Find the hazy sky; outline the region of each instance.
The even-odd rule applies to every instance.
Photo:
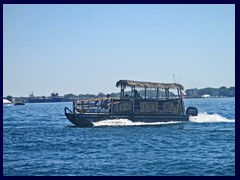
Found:
[[[51,92],[55,91],[62,95],[69,93],[78,94],[92,93],[96,94],[100,92],[108,93],[120,91],[115,85],[118,80],[123,79],[166,83],[173,82],[173,73],[177,83],[183,84],[184,89],[227,86],[235,86],[235,5],[165,5],[161,4],[149,5],[42,5],[9,5],[3,5],[3,96],[28,96],[29,92],[33,91],[34,95],[43,95],[48,96]]]

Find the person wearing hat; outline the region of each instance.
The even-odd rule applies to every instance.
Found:
[[[110,107],[111,102],[110,98],[110,94],[108,94],[107,93],[106,98],[103,103],[103,106],[101,106],[105,109],[109,109]]]

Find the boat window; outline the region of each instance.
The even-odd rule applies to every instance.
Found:
[[[169,99],[178,99],[179,98],[178,94],[178,90],[176,89],[171,89],[169,92]]]

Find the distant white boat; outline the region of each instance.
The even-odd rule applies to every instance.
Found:
[[[11,102],[9,100],[5,99],[3,99],[3,104],[11,104]]]

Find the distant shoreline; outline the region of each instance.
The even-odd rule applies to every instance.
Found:
[[[235,96],[233,97],[184,97],[184,99],[208,99],[221,98],[235,98]]]
[[[12,101],[12,99],[19,100],[24,100],[25,102],[29,101],[37,101],[42,102],[56,100],[60,102],[65,102],[72,101],[78,99],[99,98],[104,97],[107,95],[104,93],[100,92],[97,94],[87,94],[89,93],[76,95],[75,94],[69,93],[62,96],[58,96],[58,93],[52,93],[51,96],[34,96],[33,93],[28,97],[14,97],[10,95],[7,96],[2,98]],[[186,99],[207,98],[229,98],[234,97],[235,99],[235,87],[230,87],[228,88],[224,86],[223,86],[219,88],[213,88],[207,87],[209,88],[196,89],[198,88],[192,89],[186,89],[184,94],[184,98]],[[148,90],[146,91],[148,99],[149,98],[154,98],[156,95],[156,90]],[[111,97],[120,97],[120,92],[115,93],[114,92],[110,93]],[[142,97],[145,95],[145,91],[141,89],[141,90],[138,91],[139,93]],[[159,91],[160,98],[161,96],[165,96],[165,92],[163,91]],[[128,94],[131,94],[131,91],[127,91],[124,93]],[[177,95],[171,92],[170,92],[172,96],[177,96]]]

